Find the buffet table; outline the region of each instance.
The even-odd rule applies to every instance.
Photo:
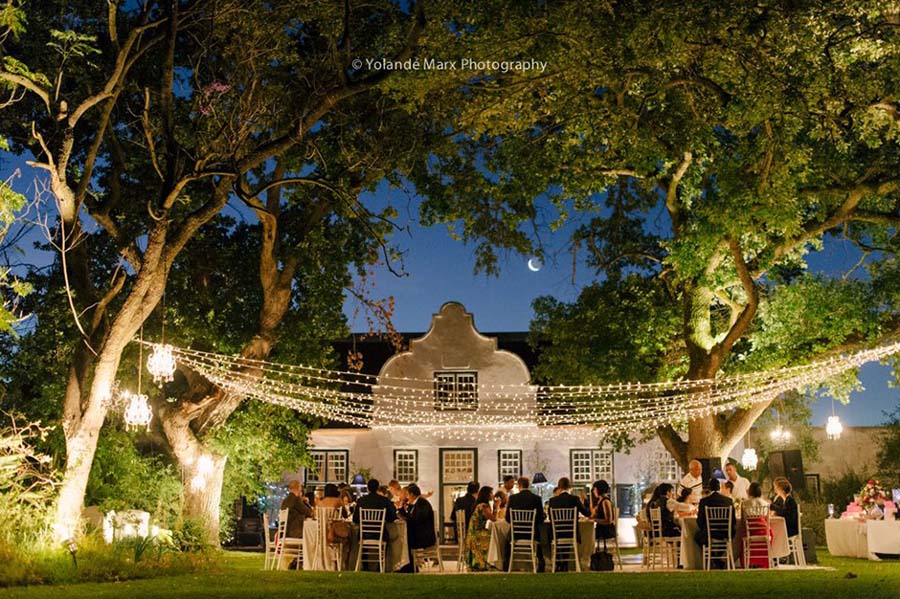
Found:
[[[890,555],[900,555],[900,522],[885,520],[860,520],[856,518],[846,518],[844,519],[826,519],[825,524],[826,540],[829,553],[834,556],[842,556],[876,560],[880,558],[875,554]]]

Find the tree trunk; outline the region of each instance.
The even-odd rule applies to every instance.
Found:
[[[181,407],[162,405],[158,410],[161,424],[174,456],[182,471],[182,517],[198,520],[206,531],[207,541],[212,544],[217,545],[219,541],[219,514],[226,456],[221,456],[205,448],[191,428],[192,414]]]
[[[60,541],[71,539],[78,533],[85,492],[95,453],[100,430],[105,419],[107,408],[104,401],[113,385],[124,342],[113,346],[107,346],[97,364],[86,407],[76,425],[68,427],[66,434],[66,465],[55,512],[53,530],[55,538]]]

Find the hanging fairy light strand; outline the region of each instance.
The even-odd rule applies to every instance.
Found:
[[[900,351],[900,343],[791,367],[698,381],[678,381],[644,384],[534,386],[526,384],[477,384],[479,403],[477,411],[436,410],[433,380],[398,377],[379,377],[312,367],[281,364],[168,346],[172,359],[200,373],[215,384],[235,394],[283,406],[326,419],[387,430],[399,430],[438,434],[460,439],[505,439],[533,436],[566,438],[578,428],[593,427],[594,432],[613,433],[684,423],[692,419],[774,399],[787,391],[813,386],[830,377]]]

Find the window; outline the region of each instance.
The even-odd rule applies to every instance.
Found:
[[[498,450],[498,482],[502,484],[504,477],[508,475],[518,479],[522,474],[522,450]]]
[[[656,472],[657,476],[655,480],[665,482],[672,482],[680,480],[678,463],[667,450],[656,450],[655,454]]]
[[[394,479],[398,480],[401,484],[408,484],[416,482],[418,478],[417,466],[418,462],[418,450],[394,450]]]
[[[572,449],[570,453],[570,476],[572,483],[581,484],[589,484],[594,481],[602,479],[612,483],[613,479],[613,451],[603,449]]]
[[[477,409],[478,399],[478,389],[477,372],[471,371],[442,371],[434,373],[434,408],[441,411],[458,410],[472,411]]]
[[[349,459],[349,450],[312,450],[310,454],[314,464],[313,468],[307,468],[305,472],[305,483],[313,486],[321,486],[328,483],[336,484],[349,481],[347,470]]]

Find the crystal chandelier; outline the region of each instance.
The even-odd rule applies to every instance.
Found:
[[[788,430],[784,428],[779,424],[770,432],[770,437],[773,441],[777,443],[781,443],[789,441],[792,437],[792,433]]]
[[[155,383],[160,383],[171,382],[176,368],[176,364],[173,352],[173,346],[166,344],[157,344],[153,346],[153,351],[148,358],[147,364],[147,368],[152,376]]]
[[[751,448],[745,448],[742,455],[741,460],[741,464],[743,468],[749,471],[756,470],[758,463],[758,457],[755,449]]]
[[[126,430],[135,430],[143,426],[145,430],[149,430],[149,426],[152,419],[152,411],[149,404],[147,395],[138,393],[133,393],[126,390],[121,393],[121,397],[124,407],[123,418],[126,426]]]
[[[843,427],[839,419],[836,415],[833,415],[828,417],[826,428],[827,439],[836,440],[840,438],[843,428]]]

